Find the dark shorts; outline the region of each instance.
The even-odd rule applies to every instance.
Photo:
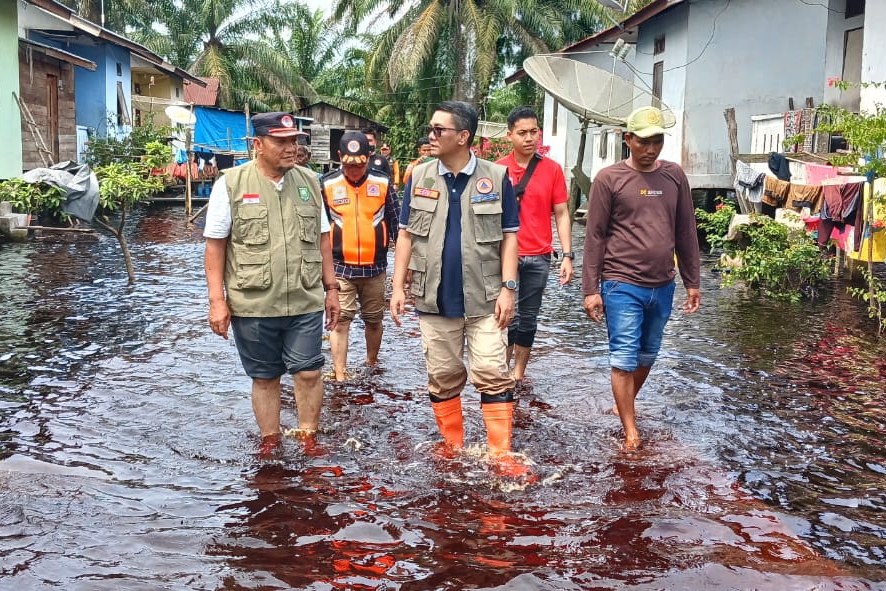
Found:
[[[276,378],[286,373],[294,374],[303,371],[319,370],[323,367],[325,360],[321,350],[323,323],[323,311],[295,316],[279,317],[231,317],[231,324],[237,349],[246,374],[251,378],[268,379]]]

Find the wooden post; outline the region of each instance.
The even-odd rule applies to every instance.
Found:
[[[252,150],[250,139],[250,114],[249,103],[244,103],[245,124],[246,134],[245,134],[247,150],[248,157],[251,161],[253,159],[253,155]]]
[[[192,180],[191,176],[192,166],[192,160],[193,156],[191,152],[192,134],[192,130],[190,126],[186,130],[186,176],[185,199],[185,212],[187,217],[190,217],[192,212],[191,200],[192,194]]]
[[[570,218],[574,220],[576,210],[579,208],[582,194],[580,184],[576,179],[577,170],[583,172],[583,164],[586,146],[587,132],[589,120],[584,118],[582,121],[580,141],[576,161],[576,165],[573,174],[570,190],[570,195],[568,203]]]
[[[732,171],[733,177],[736,173],[736,163],[738,159],[739,149],[737,133],[737,125],[734,108],[730,107],[724,111],[724,116],[726,120],[727,131],[730,147],[730,153],[732,165]]]

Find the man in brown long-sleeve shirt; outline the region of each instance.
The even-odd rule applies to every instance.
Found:
[[[634,402],[658,354],[665,325],[671,314],[677,271],[674,254],[679,262],[679,272],[688,296],[681,309],[688,314],[697,311],[700,305],[699,274],[700,258],[692,197],[686,175],[676,163],[658,160],[664,141],[662,111],[653,107],[642,107],[628,116],[625,140],[630,152],[630,158],[599,171],[594,181],[587,211],[587,230],[584,247],[583,274],[584,309],[591,319],[598,322],[605,316],[607,324],[612,389],[615,400],[615,411],[621,418],[625,435],[625,448],[632,449],[641,445],[636,423]]]

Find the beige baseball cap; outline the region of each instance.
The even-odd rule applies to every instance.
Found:
[[[649,106],[645,106],[634,110],[628,117],[626,121],[627,127],[627,131],[639,137],[644,138],[667,133],[663,126],[664,122],[664,118],[661,110],[655,107]]]

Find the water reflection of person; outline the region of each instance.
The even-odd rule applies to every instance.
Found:
[[[614,410],[620,416],[625,434],[625,448],[636,448],[641,443],[635,417],[635,397],[647,378],[660,348],[663,332],[672,310],[676,273],[674,254],[688,296],[681,309],[688,314],[699,310],[701,298],[699,286],[700,260],[693,203],[687,177],[678,164],[658,160],[664,141],[663,117],[659,108],[641,107],[628,116],[625,140],[630,152],[630,158],[601,170],[594,182],[588,205],[583,274],[584,308],[590,318],[598,323],[605,316],[608,330],[612,389],[616,404]]]
[[[324,309],[327,316],[326,329],[336,326],[340,310],[328,236],[329,228],[316,175],[306,168],[294,166],[298,132],[291,115],[283,113],[266,113],[253,116],[255,160],[230,170],[214,184],[209,203],[204,234],[206,238],[205,265],[209,299],[209,325],[215,333],[227,339],[229,327],[233,329],[236,345],[245,371],[252,379],[252,405],[262,437],[261,454],[269,454],[280,444],[280,377],[285,372],[293,373],[299,429],[310,433],[318,428],[322,396],[321,369],[325,360],[321,350]]]

